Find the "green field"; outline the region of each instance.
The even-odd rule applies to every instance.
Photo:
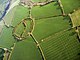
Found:
[[[13,47],[13,43],[16,41],[12,35],[12,31],[13,29],[12,28],[2,27],[4,28],[2,32],[1,31],[0,40],[0,47],[3,48],[1,47],[10,49],[11,47],[12,45]],[[6,35],[7,34],[9,35]]]
[[[62,32],[58,34],[50,36],[50,37],[44,39],[44,40],[41,44],[41,46],[44,52],[44,54],[47,60],[79,60],[80,58],[80,56],[78,54],[80,51],[80,45],[78,39],[76,39],[76,32],[75,34],[74,30],[70,30],[68,31]]]
[[[61,13],[61,9],[59,9],[59,4],[58,6],[57,2],[53,2],[44,6],[36,6],[31,9],[32,10],[31,13],[33,17],[33,18],[38,19],[44,18],[51,17],[63,14]]]
[[[16,44],[13,51],[11,56],[10,59],[11,60],[34,60],[32,59],[37,60],[42,60],[40,53],[37,49],[37,48],[34,42],[33,43],[33,39],[30,37],[29,37],[24,41],[20,42],[16,43]]]
[[[73,25],[73,27],[80,26],[80,9],[71,14],[71,18]]]
[[[61,0],[65,13],[68,14],[71,12],[73,12],[73,10],[75,10],[79,8],[80,8],[80,0]]]
[[[15,26],[19,23],[20,23],[21,20],[22,22],[22,19],[27,18],[29,14],[29,9],[22,6],[17,6],[16,9],[15,14],[17,14],[13,16],[12,25]]]
[[[39,41],[51,35],[66,29],[69,28],[70,28],[69,21],[70,20],[66,18],[65,20],[64,17],[60,16],[61,17],[55,17],[43,19],[36,20],[35,23],[35,27],[33,33],[33,34],[38,41]],[[44,34],[44,35],[43,36],[43,34]]]
[[[0,60],[3,60],[4,56],[5,57],[7,57],[7,59],[4,59],[5,60],[80,60],[80,38],[79,40],[80,34],[80,16],[80,0],[60,0],[61,2],[61,6],[58,0],[54,0],[54,2],[48,2],[48,0],[30,0],[33,1],[28,3],[32,4],[37,2],[39,4],[42,2],[47,1],[45,5],[38,5],[25,6],[20,4],[13,8],[4,18],[5,19],[4,22],[5,23],[2,30],[1,29],[0,38]],[[7,54],[5,50],[5,52],[1,49],[7,48],[10,54],[8,57],[6,56]],[[25,39],[20,39],[23,37],[25,37]],[[3,56],[4,52],[6,55]],[[65,13],[63,16],[63,12]]]

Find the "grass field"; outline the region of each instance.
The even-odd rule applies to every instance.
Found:
[[[12,35],[12,31],[13,29],[12,28],[2,27],[4,28],[2,32],[1,31],[0,40],[0,47],[3,48],[1,47],[10,49],[11,47],[12,45],[13,47],[13,43],[16,41]],[[9,35],[6,35],[7,34]]]
[[[39,51],[38,51],[37,47],[33,41],[34,40],[30,37],[28,37],[25,41],[19,42],[17,42],[12,53],[10,60],[42,60],[42,58]]]
[[[80,26],[80,9],[71,14],[71,18],[73,26],[73,27]]]
[[[27,18],[29,14],[29,12],[28,8],[22,6],[18,6],[16,7],[17,11],[16,9],[15,14],[13,17],[12,25],[15,26],[21,21],[23,20],[21,19]]]
[[[80,25],[80,21],[79,18],[80,20],[79,14],[80,16],[80,12],[79,10],[77,11],[75,10],[75,12],[71,14],[71,17],[67,15],[69,13],[73,12],[74,8],[75,9],[79,9],[80,5],[80,0],[60,0],[62,4],[64,12],[66,13],[66,15],[63,16],[62,14],[62,10],[58,2],[57,1],[57,0],[54,1],[56,2],[51,2],[48,4],[41,6],[33,6],[31,9],[31,11],[29,11],[28,7],[24,7],[20,5],[17,6],[9,12],[9,13],[5,18],[5,22],[8,24],[13,25],[9,27],[4,26],[2,31],[0,35],[0,47],[3,48],[7,48],[11,50],[10,48],[13,47],[13,48],[10,54],[9,59],[10,60],[46,60],[44,59],[49,60],[80,60],[80,44],[77,33],[74,31],[77,30],[70,25],[77,26],[79,26]],[[25,22],[20,23],[22,20],[28,17],[29,17],[30,14],[31,14],[30,18],[33,18],[34,20],[34,25],[33,25],[34,27],[33,32],[29,33],[29,36],[25,36],[28,34],[26,32],[29,32],[31,28],[30,27],[30,22],[32,26],[31,20]],[[26,39],[22,39],[21,41],[18,39],[14,38],[13,34],[13,30],[15,26],[16,28],[16,29],[15,33],[19,35],[20,35],[24,32],[24,28],[26,28],[25,32],[23,35],[27,38]],[[42,2],[47,0],[31,0],[34,2]],[[2,51],[3,50],[0,50],[0,54]],[[80,28],[77,29],[80,31]],[[1,53],[0,56],[1,58]],[[26,27],[25,26],[26,23]],[[14,44],[15,42],[15,46]],[[41,50],[40,48],[41,46]],[[79,33],[80,35],[80,32]]]
[[[56,35],[53,35],[45,39],[41,44],[41,46],[44,52],[44,54],[47,60],[79,60],[80,58],[80,56],[78,54],[80,51],[80,44],[78,40],[79,39],[75,39],[78,38],[75,36],[77,36],[74,30],[68,30],[70,31],[66,31]]]
[[[38,41],[39,41],[51,35],[66,29],[70,27],[69,23],[69,19],[66,18],[65,20],[64,17],[60,16],[61,17],[55,17],[43,19],[36,20],[35,23],[35,27],[33,33],[33,34]]]
[[[61,0],[65,13],[67,14],[71,12],[73,12],[73,10],[80,8],[80,0]]]
[[[6,23],[4,24],[9,25],[13,25],[11,23],[13,19],[15,12],[17,8],[18,7],[13,7],[15,8],[11,9],[11,11],[3,18]]]
[[[37,6],[33,7],[31,13],[33,17],[33,18],[38,19],[42,18],[51,17],[63,14],[61,13],[61,9],[60,9],[58,4],[57,3],[57,2],[53,2],[44,6]]]

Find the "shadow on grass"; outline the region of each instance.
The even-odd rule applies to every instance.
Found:
[[[3,60],[4,55],[5,51],[4,50],[0,48],[0,60]]]
[[[73,60],[80,60],[80,53],[78,53],[78,57],[74,57],[77,58]]]
[[[70,18],[67,14],[66,17],[65,15],[63,20],[68,20],[69,22],[69,24],[72,28],[72,23]]]

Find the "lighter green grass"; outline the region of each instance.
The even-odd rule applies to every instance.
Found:
[[[17,6],[14,17],[13,18],[12,24],[13,26],[17,25],[21,20],[22,22],[22,19],[27,18],[29,14],[29,12],[28,8],[21,6]]]
[[[9,48],[14,45],[12,44],[16,41],[12,35],[12,28],[2,27],[4,28],[2,32],[1,31],[0,40],[0,47],[5,48],[11,49]]]
[[[80,26],[80,9],[71,14],[71,19],[73,26],[73,27]]]

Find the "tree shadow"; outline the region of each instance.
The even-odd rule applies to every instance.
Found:
[[[72,23],[70,18],[67,14],[66,16],[64,16],[63,20],[68,20],[69,22],[69,24],[72,28]]]
[[[78,57],[75,59],[73,60],[80,60],[80,53],[78,53]]]

